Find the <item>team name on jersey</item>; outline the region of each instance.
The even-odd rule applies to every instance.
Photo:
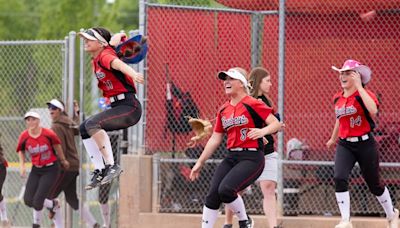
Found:
[[[243,125],[248,123],[249,122],[245,115],[238,116],[234,118],[232,114],[231,117],[227,118],[227,119],[224,117],[221,118],[222,124],[224,129],[227,129],[233,126]]]
[[[335,110],[336,118],[338,119],[344,116],[351,115],[357,113],[357,109],[352,105],[347,107],[335,108]]]
[[[39,145],[32,147],[33,146],[28,146],[27,150],[30,154],[34,154],[41,153],[48,151],[49,149],[48,145],[44,144],[45,145],[41,145],[37,144]]]
[[[100,71],[96,72],[96,78],[99,80],[104,78],[105,77],[105,73]]]

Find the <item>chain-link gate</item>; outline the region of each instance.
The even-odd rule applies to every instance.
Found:
[[[337,92],[341,90],[337,74],[331,70],[331,65],[340,66],[346,59],[355,58],[373,69],[373,78],[368,88],[377,94],[381,104],[375,133],[381,155],[382,179],[391,191],[395,203],[399,197],[399,183],[395,173],[399,170],[400,131],[399,112],[396,103],[400,95],[397,89],[400,83],[396,78],[399,73],[398,64],[400,12],[396,1],[301,1],[287,0],[284,17],[279,18],[279,1],[219,1],[215,4],[193,0],[165,6],[150,0],[146,5],[146,29],[150,42],[150,51],[147,60],[148,67],[146,120],[146,152],[160,158],[158,178],[154,183],[159,183],[159,212],[201,212],[210,179],[218,160],[210,160],[202,172],[201,179],[195,182],[187,181],[190,169],[203,149],[204,143],[188,149],[187,143],[192,135],[181,120],[186,113],[197,113],[202,118],[214,119],[218,107],[227,99],[223,93],[222,84],[216,77],[218,71],[238,66],[248,69],[260,65],[270,71],[273,85],[270,94],[278,110],[283,110],[285,124],[284,137],[277,142],[285,147],[277,148],[282,157],[282,178],[278,187],[284,215],[314,214],[327,215],[338,214],[334,191],[333,176],[333,164],[334,150],[327,150],[325,145],[331,134],[335,120],[332,97]],[[383,214],[383,210],[362,179],[359,169],[355,167],[352,174],[350,189],[352,202],[352,213],[359,215]],[[253,186],[251,191],[244,197],[248,212],[262,214],[262,195],[258,186]],[[222,148],[216,157],[224,156]],[[218,2],[235,8],[226,8]],[[293,150],[288,151],[289,141]],[[162,1],[172,4],[176,1]]]

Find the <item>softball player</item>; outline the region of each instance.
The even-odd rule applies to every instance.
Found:
[[[7,214],[6,203],[3,195],[2,194],[2,189],[5,179],[6,179],[7,171],[8,164],[5,158],[4,159],[3,149],[1,145],[0,146],[0,218],[1,222],[0,226],[4,227],[8,227],[10,225],[8,219]]]
[[[85,45],[85,51],[92,55],[92,64],[94,73],[98,81],[98,86],[102,91],[104,96],[110,99],[112,108],[95,115],[85,120],[80,126],[80,131],[84,146],[94,164],[95,168],[91,182],[86,188],[88,190],[96,187],[101,184],[109,183],[113,179],[119,176],[122,171],[119,165],[114,163],[113,154],[109,137],[105,131],[120,130],[134,125],[139,121],[142,112],[140,104],[136,97],[136,90],[134,82],[143,83],[144,79],[142,75],[120,60],[115,51],[109,44],[111,37],[110,32],[103,28],[92,28],[78,34],[84,39]]]
[[[370,81],[372,72],[369,67],[365,66],[354,60],[347,60],[340,69],[333,66],[332,69],[339,72],[339,78],[343,91],[337,93],[334,97],[336,120],[331,138],[326,144],[328,148],[335,144],[339,137],[336,149],[334,175],[336,197],[342,218],[336,228],[353,228],[350,219],[350,198],[348,188],[348,181],[350,173],[356,162],[359,164],[363,177],[367,184],[371,193],[375,195],[385,212],[390,228],[398,228],[398,223],[399,211],[393,207],[392,201],[388,189],[380,183],[379,162],[379,156],[375,139],[372,134],[374,125],[372,118],[377,114],[379,103],[374,93],[363,87]]]
[[[211,137],[208,141],[200,157],[192,169],[190,175],[190,179],[194,180],[198,178],[201,169],[206,161],[215,151],[222,142],[224,133],[227,133],[227,145],[228,153],[227,157],[223,160],[214,173],[209,191],[205,200],[205,206],[203,207],[202,228],[213,227],[218,215],[218,210],[222,202],[238,216],[239,224],[240,228],[253,227],[253,222],[247,215],[242,198],[237,193],[253,183],[260,175],[264,167],[263,144],[263,136],[273,133],[280,129],[281,125],[277,119],[271,113],[271,109],[267,107],[264,103],[248,95],[248,86],[245,74],[241,68],[234,68],[224,72],[220,72],[218,76],[224,83],[225,93],[231,98],[218,110],[214,131]],[[266,123],[268,126],[264,127]]]
[[[265,164],[264,169],[258,180],[263,196],[263,209],[268,221],[269,227],[278,228],[277,213],[277,206],[275,192],[277,182],[278,170],[278,153],[274,149],[274,138],[270,135],[266,135],[265,137],[268,143],[264,145],[264,150]],[[251,88],[250,95],[264,102],[268,107],[272,108],[273,106],[272,102],[268,94],[272,85],[271,81],[271,77],[268,71],[261,67],[255,67],[250,73],[248,77]],[[224,228],[232,228],[232,213],[230,210],[226,210],[226,219]],[[274,113],[273,109],[271,113]]]
[[[70,205],[73,210],[77,211],[79,208],[79,202],[76,190],[76,181],[79,174],[79,157],[75,144],[75,135],[79,135],[79,130],[76,124],[79,120],[78,118],[79,114],[79,107],[75,101],[74,106],[74,121],[66,115],[64,104],[60,101],[56,99],[52,99],[51,101],[47,102],[48,108],[52,122],[51,128],[61,140],[61,146],[66,158],[70,165],[68,169],[62,168],[60,174],[54,184],[49,195],[49,199],[55,199],[59,196],[61,192],[64,192],[66,202]],[[83,220],[91,227],[96,228],[100,226],[95,220],[88,207],[84,205],[82,212]],[[50,218],[53,218],[55,213],[53,210],[50,210]],[[59,223],[61,221],[55,221],[55,223]],[[57,216],[54,220],[58,220]]]
[[[50,190],[58,176],[59,172],[59,166],[57,162],[57,157],[58,157],[62,166],[67,169],[69,168],[69,163],[65,158],[61,146],[60,138],[50,129],[40,127],[40,114],[30,111],[25,114],[25,121],[27,126],[27,130],[23,131],[19,137],[16,151],[18,152],[20,160],[20,172],[22,177],[25,177],[26,173],[25,164],[25,153],[27,153],[31,156],[32,164],[32,168],[27,181],[24,196],[24,203],[29,207],[33,207],[33,228],[40,227],[42,216],[42,210],[44,206],[56,211],[56,213],[61,212],[58,207],[60,206],[54,201],[46,198],[49,194]]]

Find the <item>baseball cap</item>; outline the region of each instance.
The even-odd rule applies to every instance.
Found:
[[[24,119],[25,119],[29,117],[33,117],[39,119],[41,119],[40,115],[39,114],[39,113],[33,111],[29,111],[24,115]]]
[[[349,59],[350,60],[346,60],[341,68],[338,68],[334,66],[332,66],[332,69],[336,71],[341,72],[352,70],[358,72],[361,76],[361,80],[363,84],[367,84],[370,81],[372,73],[371,69],[368,66],[364,65],[363,65],[359,62],[355,60]]]
[[[233,68],[232,68],[227,71],[222,71],[218,73],[218,78],[221,80],[226,80],[227,76],[228,76],[234,79],[240,80],[247,89],[248,82],[247,84],[247,80],[245,76],[237,70]]]
[[[52,99],[51,101],[46,103],[47,105],[51,105],[55,107],[61,109],[59,110],[64,111],[64,106],[60,101],[56,99]]]

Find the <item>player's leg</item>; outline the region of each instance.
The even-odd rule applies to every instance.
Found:
[[[277,205],[275,192],[278,174],[278,152],[274,152],[265,156],[265,164],[263,172],[258,179],[263,196],[263,210],[266,216],[268,221],[269,227],[275,227],[278,225],[277,216]]]
[[[341,215],[341,220],[339,224],[334,227],[339,228],[348,228],[352,227],[350,220],[350,195],[348,190],[349,176],[353,167],[355,166],[356,159],[353,153],[348,149],[346,144],[347,142],[340,141],[337,145],[335,157],[334,174],[335,190],[335,194],[338,205]]]
[[[213,175],[208,193],[205,199],[205,204],[203,208],[202,219],[202,228],[213,228],[218,216],[218,211],[221,204],[220,198],[218,194],[218,189],[220,184],[222,180],[225,176],[231,169],[235,163],[229,158],[225,158],[221,163],[216,169]]]
[[[386,186],[383,185],[380,180],[379,155],[376,146],[375,140],[372,138],[366,141],[358,142],[358,148],[357,159],[363,176],[368,186],[370,191],[374,194],[383,208],[385,212],[390,225],[390,228],[394,227],[398,228],[398,223],[399,211],[393,207],[393,203],[389,192]]]

